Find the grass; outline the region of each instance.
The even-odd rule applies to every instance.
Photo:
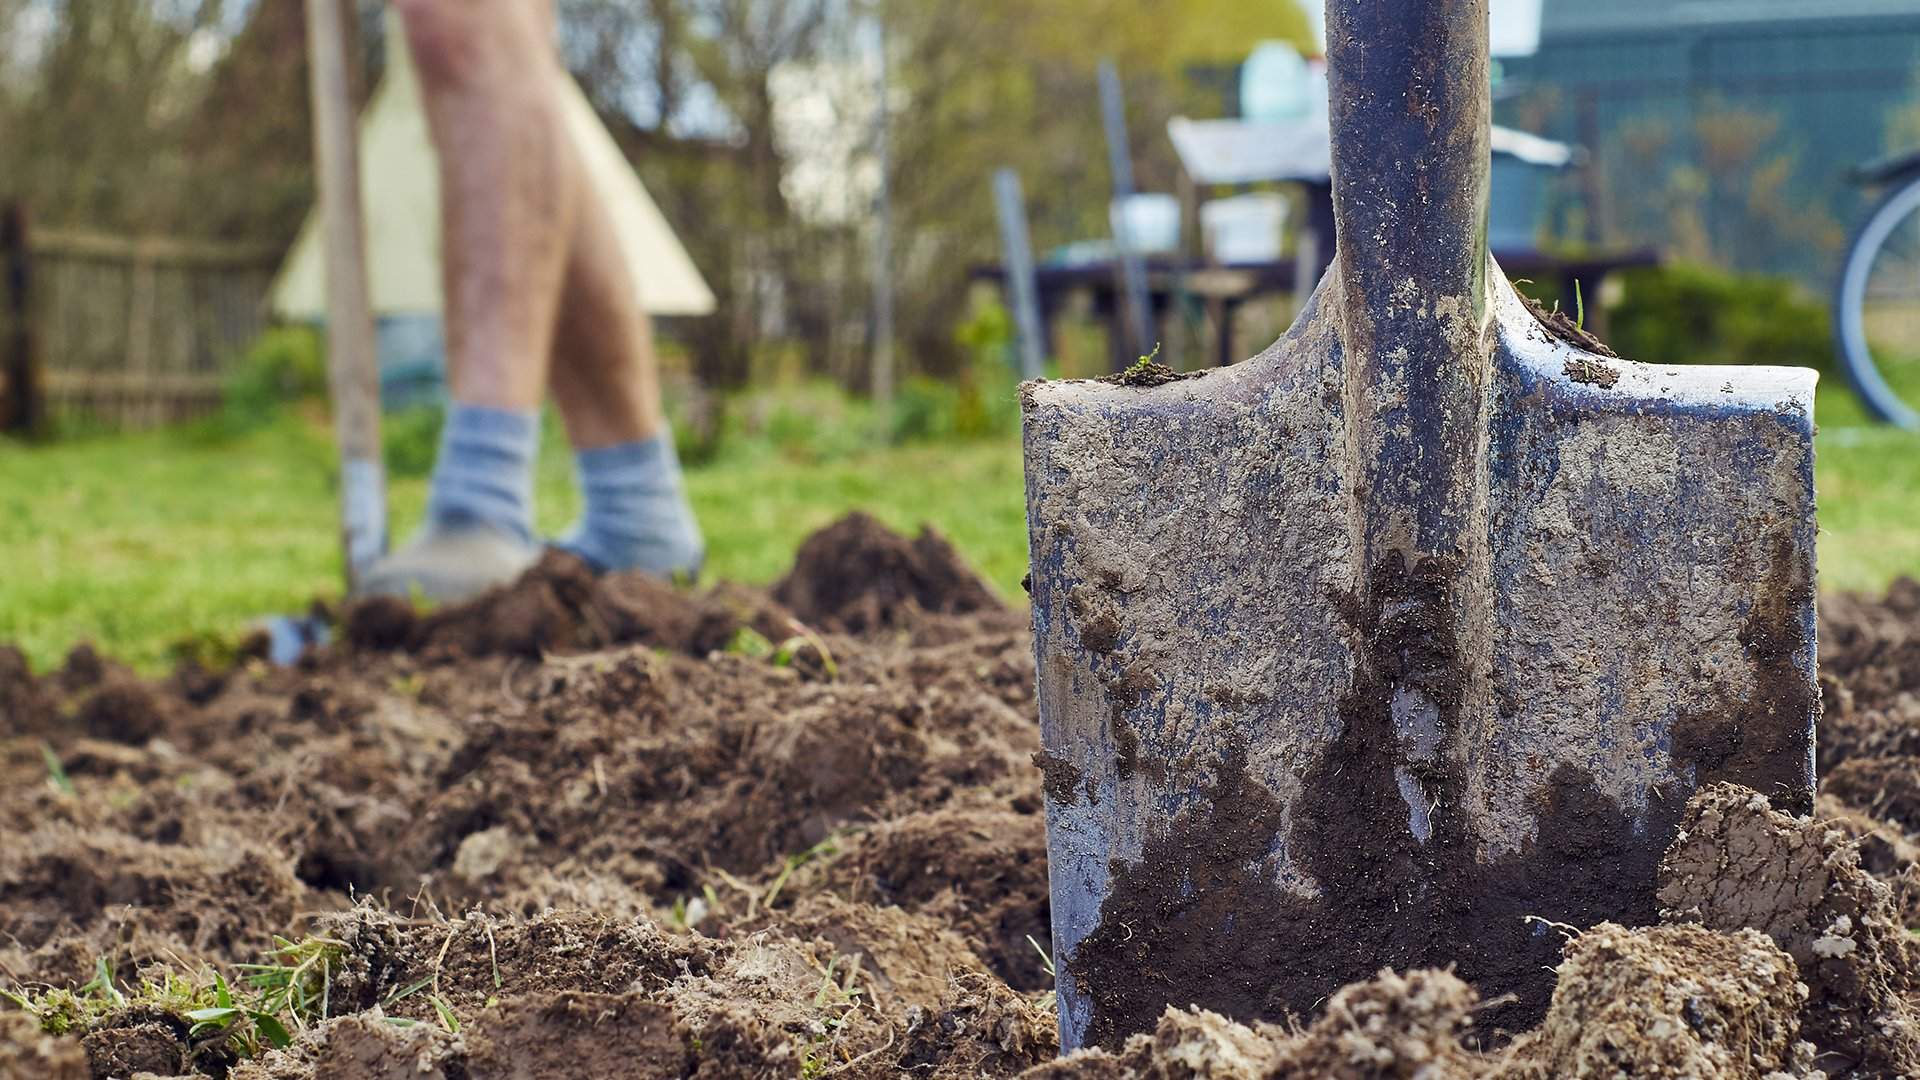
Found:
[[[310,937],[298,942],[278,937],[266,963],[238,965],[244,978],[235,986],[211,968],[193,976],[169,969],[152,968],[142,973],[139,983],[122,984],[105,958],[97,959],[94,979],[75,989],[40,987],[0,988],[0,998],[29,1015],[50,1035],[83,1032],[99,1021],[127,1009],[149,1008],[167,1012],[191,1024],[190,1036],[198,1043],[222,1039],[240,1058],[253,1058],[268,1048],[287,1047],[296,1032],[329,1017],[331,974],[345,951],[342,942]]]
[[[326,429],[315,419],[287,416],[248,434],[226,438],[198,428],[83,439],[32,447],[0,442],[0,642],[17,642],[39,670],[58,663],[72,644],[84,640],[147,671],[164,669],[180,648],[236,634],[261,615],[302,610],[313,597],[339,594],[335,473]],[[897,446],[850,442],[822,448],[810,431],[747,440],[688,472],[690,494],[709,541],[708,577],[767,584],[785,572],[804,536],[857,507],[904,531],[928,522],[948,535],[1009,599],[1017,598],[1025,563],[1023,491],[1018,445],[1008,438]],[[578,512],[569,458],[554,423],[540,460],[538,523],[550,533],[564,529]],[[427,482],[419,477],[392,479],[390,497],[396,538],[408,534],[421,519]]]
[[[79,439],[40,447],[0,444],[0,640],[20,643],[38,669],[56,664],[71,645],[83,639],[148,671],[163,669],[183,643],[231,637],[260,615],[302,609],[311,597],[339,593],[332,457],[325,428],[314,416],[287,415],[243,436],[220,436],[205,428]],[[1018,601],[1026,561],[1021,463],[1017,440],[1008,435],[895,445],[849,433],[871,421],[847,406],[806,399],[798,407],[751,405],[753,432],[725,439],[717,457],[688,471],[689,490],[710,542],[708,577],[767,584],[784,572],[805,535],[857,507],[904,531],[928,522],[945,533],[1009,601]],[[1821,394],[1818,475],[1821,503],[1820,557],[1823,589],[1878,590],[1898,573],[1920,574],[1920,436],[1867,425],[1843,388],[1829,385]],[[557,424],[550,424],[540,466],[538,521],[555,532],[572,520],[578,506]],[[414,476],[391,483],[395,536],[404,536],[421,518],[426,481]]]

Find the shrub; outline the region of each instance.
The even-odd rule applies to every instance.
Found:
[[[972,317],[958,327],[955,340],[968,356],[968,364],[951,383],[918,376],[907,380],[896,394],[888,430],[894,442],[979,438],[1006,435],[1017,429],[1019,420],[1012,318],[1005,307],[995,300],[978,304]]]
[[[1835,367],[1828,305],[1807,297],[1801,288],[1788,279],[1741,275],[1698,265],[1679,265],[1623,273],[1624,297],[1609,313],[1608,342],[1621,356],[1650,363],[1784,365],[1831,371]]]
[[[381,420],[381,433],[385,465],[390,477],[418,477],[428,475],[435,461],[444,420],[444,409],[438,405],[416,405],[386,413]]]
[[[321,335],[308,326],[282,326],[268,329],[254,342],[226,382],[216,425],[229,434],[241,434],[270,424],[286,404],[326,393],[326,365]]]

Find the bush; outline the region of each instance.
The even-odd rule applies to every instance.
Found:
[[[732,395],[719,411],[720,432],[713,456],[773,453],[792,461],[819,463],[841,459],[872,447],[881,435],[871,405],[824,379],[777,384]]]
[[[932,441],[993,437],[1011,434],[1019,424],[1013,324],[1007,309],[996,300],[978,305],[973,316],[957,328],[956,341],[970,359],[967,366],[952,383],[921,377],[909,378],[896,395],[888,429],[893,442]]]
[[[1625,272],[1623,301],[1609,311],[1608,343],[1623,357],[1651,363],[1775,365],[1809,367],[1828,372],[1835,368],[1828,305],[1808,298],[1798,286],[1787,279],[1741,275],[1693,264]]]
[[[284,326],[267,329],[251,346],[226,383],[216,426],[227,434],[242,434],[270,424],[288,403],[325,394],[327,385],[326,364],[321,336],[317,330],[304,326]]]
[[[957,417],[961,409],[961,393],[958,387],[924,376],[911,376],[897,389],[888,417],[887,436],[892,443],[943,441],[954,437],[957,429]]]
[[[436,459],[441,431],[444,423],[444,409],[437,405],[417,405],[386,413],[381,419],[381,433],[385,466],[389,475],[395,477],[421,477],[430,473]]]

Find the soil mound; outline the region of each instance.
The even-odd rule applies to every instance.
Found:
[[[1059,1041],[1055,1015],[1045,1002],[1014,992],[1003,983],[988,977],[964,975],[954,977],[936,1010],[910,1006],[905,1013],[904,1047],[896,1063],[897,1070],[913,1076],[949,1080],[987,1076],[1011,1076],[1049,1061],[1057,1055]]]
[[[545,654],[634,644],[697,655],[724,648],[743,620],[712,596],[685,591],[638,572],[596,576],[582,559],[551,549],[514,583],[491,590],[470,602],[420,615],[405,601],[385,596],[349,603],[342,617],[343,636],[353,648],[368,651],[408,650],[439,658],[504,655],[536,659]]]
[[[0,647],[0,654],[0,953],[0,984],[34,1012],[0,999],[0,1076],[183,1075],[257,1080],[627,1074],[717,1077],[1496,1077],[1589,1076],[1868,1077],[1916,1071],[1913,948],[1904,931],[1919,912],[1920,586],[1903,582],[1886,603],[1834,597],[1823,612],[1826,784],[1814,820],[1778,815],[1753,791],[1717,787],[1696,798],[1661,875],[1666,926],[1572,934],[1547,1022],[1507,1044],[1475,1042],[1490,1007],[1447,971],[1384,972],[1346,988],[1289,1027],[1248,1026],[1199,1010],[1173,1010],[1119,1049],[1056,1061],[1040,750],[1026,617],[1002,607],[936,535],[908,541],[856,516],[812,539],[776,594],[726,584],[699,593],[632,576],[593,577],[560,555],[478,602],[423,614],[387,600],[348,606],[339,643],[280,670],[246,658],[224,671],[187,664],[169,680],[142,680],[84,646],[43,676]],[[236,988],[261,969],[283,980],[292,961],[278,937],[324,971],[325,1005],[288,1018],[290,1045],[261,1052],[192,1025],[218,970]]]
[[[90,1074],[86,1052],[77,1041],[45,1034],[35,1020],[24,1013],[0,1013],[0,1076],[26,1078],[37,1080],[88,1080]]]
[[[1604,924],[1569,941],[1547,1017],[1538,1030],[1522,1037],[1493,1075],[1512,1080],[1630,1077],[1663,1080],[1709,1077],[1743,1080],[1806,1075],[1811,1066],[1811,1047],[1799,1041],[1798,1015],[1808,990],[1797,981],[1794,961],[1764,935],[1746,928],[1725,935],[1687,924],[1635,931]]]
[[[1892,585],[1883,603],[1851,595],[1823,597],[1820,603],[1819,644],[1825,707],[1820,729],[1819,765],[1823,777],[1850,758],[1920,754],[1920,582],[1904,577]]]
[[[1825,1064],[1841,1064],[1877,1075],[1906,1075],[1920,1070],[1920,1019],[1909,997],[1915,988],[1913,943],[1895,905],[1893,890],[1861,869],[1857,845],[1840,829],[1816,820],[1790,818],[1773,810],[1759,793],[1731,785],[1716,785],[1698,794],[1689,804],[1680,835],[1662,863],[1660,896],[1666,918],[1730,932],[1749,927],[1764,933],[1790,955],[1811,995],[1800,1015],[1804,1034],[1831,1057]]]
[[[1400,975],[1387,970],[1368,982],[1350,985],[1333,995],[1323,1015],[1301,1036],[1282,1043],[1271,1077],[1304,1080],[1317,1076],[1345,1080],[1412,1080],[1470,1074],[1478,1060],[1464,1049],[1461,1041],[1471,1022],[1478,994],[1450,973],[1429,970]]]
[[[1040,814],[1011,809],[952,806],[891,819],[852,837],[839,855],[799,878],[793,887],[799,891],[821,890],[862,903],[899,906],[956,927],[983,948],[982,956],[999,976],[1017,990],[1039,991],[1051,988],[1052,979],[1037,943],[1047,941],[1050,926],[1044,819]]]
[[[1422,970],[1403,975],[1386,970],[1373,979],[1345,987],[1330,999],[1321,1017],[1297,1035],[1274,1025],[1247,1026],[1206,1010],[1167,1009],[1153,1033],[1133,1036],[1119,1053],[1093,1048],[1027,1073],[1026,1080],[1104,1080],[1108,1078],[1153,1077],[1168,1080],[1432,1080],[1491,1075],[1492,1060],[1469,1050],[1462,1043],[1477,1003],[1476,992],[1449,972]]]
[[[773,588],[774,597],[807,622],[847,633],[862,633],[902,624],[918,613],[963,614],[1001,607],[986,584],[966,565],[946,539],[927,527],[910,543],[864,513],[855,512],[816,533],[800,547],[793,570]]]
[[[639,572],[596,576],[581,559],[553,549],[517,580],[463,604],[423,614],[403,600],[384,596],[349,603],[340,620],[344,639],[357,651],[413,651],[433,658],[511,656],[537,659],[543,655],[637,645],[701,656],[727,647],[741,628],[751,628],[770,642],[784,642],[806,626],[851,635],[917,624],[923,615],[957,615],[1004,610],[989,588],[940,534],[927,527],[910,542],[863,513],[852,513],[805,541],[792,569],[768,596],[725,584],[704,592],[686,591]],[[7,683],[7,661],[0,656],[0,687]]]

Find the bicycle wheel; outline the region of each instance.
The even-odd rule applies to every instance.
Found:
[[[1909,429],[1920,429],[1920,322],[1920,175],[1904,182],[1882,199],[1856,234],[1841,275],[1834,308],[1834,325],[1838,349],[1848,380],[1870,412],[1883,421]]]

